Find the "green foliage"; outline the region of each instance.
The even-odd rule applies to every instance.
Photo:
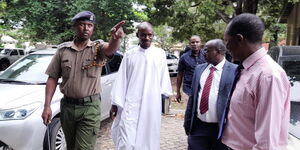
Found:
[[[257,14],[265,23],[267,36],[265,38],[266,41],[276,42],[277,38],[285,34],[285,32],[282,28],[278,29],[278,25],[277,21],[280,16],[285,3],[288,1],[293,2],[299,2],[299,0],[258,0],[260,1],[252,0],[237,1],[235,0],[187,0],[184,1],[180,0],[137,0],[140,4],[144,3],[147,7],[145,11],[149,17],[149,21],[155,25],[162,25],[166,24],[173,27],[172,35],[175,40],[184,41],[189,39],[191,35],[199,35],[202,39],[202,41],[206,41],[210,39],[219,38],[223,38],[224,31],[228,22],[238,14],[245,12]]]
[[[219,8],[219,1],[203,0],[191,0],[187,1],[173,0],[158,0],[150,2],[145,0],[139,0],[140,3],[144,2],[149,7],[145,9],[150,19],[149,20],[154,26],[159,25],[167,24],[169,26],[173,28],[172,37],[177,40],[182,42],[187,40],[193,35],[199,35],[202,39],[202,41],[206,41],[213,38],[222,38],[224,29],[226,24],[220,21],[220,19],[214,11]],[[231,11],[226,8],[221,8],[229,12]],[[155,8],[151,8],[152,5]]]
[[[172,37],[172,28],[168,26],[164,25],[158,25],[160,26],[156,26],[154,27],[155,37],[155,44],[156,42],[158,46],[163,49],[167,51],[171,51],[171,49],[177,41]]]
[[[111,0],[88,0],[90,1],[82,0],[46,0],[16,0],[14,1],[10,1],[7,5],[7,21],[11,28],[14,28],[16,25],[21,26],[22,33],[30,40],[33,41],[45,42],[49,43],[56,44],[73,39],[72,26],[71,18],[77,13],[84,10],[88,10],[92,12],[96,15],[96,29],[94,34],[93,39],[102,39],[106,41],[110,40],[110,31],[113,26],[117,23],[122,20],[126,20],[126,24],[124,26],[124,31],[130,33],[133,29],[132,22],[139,19],[133,11],[132,4],[131,0],[127,1],[119,0],[109,1]]]

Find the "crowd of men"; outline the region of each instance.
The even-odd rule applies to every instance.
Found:
[[[267,50],[262,47],[262,40],[265,28],[260,18],[252,14],[245,13],[234,17],[227,26],[224,36],[224,41],[220,39],[213,39],[206,42],[201,49],[201,37],[197,35],[191,36],[189,43],[189,50],[180,57],[178,69],[176,98],[179,103],[181,99],[181,87],[183,83],[183,91],[189,96],[184,119],[184,127],[188,140],[188,150],[284,150],[287,146],[288,127],[290,108],[290,85],[285,71],[267,54]],[[75,15],[72,19],[74,34],[74,40],[60,45],[46,72],[49,76],[47,82],[44,109],[42,116],[45,126],[51,122],[52,116],[50,104],[57,85],[58,79],[63,78],[59,88],[64,95],[61,101],[61,123],[65,136],[68,150],[93,150],[100,125],[100,82],[102,66],[113,57],[115,51],[119,48],[120,40],[124,35],[122,28],[124,21],[120,22],[111,29],[111,39],[108,43],[100,40],[94,42],[90,40],[95,28],[95,15],[89,11],[83,11]],[[137,27],[136,35],[139,40],[138,44],[127,51],[124,55],[111,93],[112,101],[111,116],[114,120],[112,127],[112,137],[116,150],[160,150],[161,102],[162,95],[167,96],[172,95],[172,89],[166,61],[165,51],[152,45],[154,34],[152,25],[147,22],[141,22]],[[226,59],[229,52],[232,57]]]

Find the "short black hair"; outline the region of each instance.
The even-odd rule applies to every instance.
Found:
[[[247,13],[243,13],[233,18],[229,24],[226,31],[226,34],[231,35],[233,35],[240,34],[250,42],[253,43],[261,43],[262,41],[263,36],[265,28],[264,24],[260,18],[253,14]]]

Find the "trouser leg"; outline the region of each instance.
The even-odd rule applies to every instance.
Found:
[[[95,143],[97,138],[97,135],[100,129],[101,112],[100,105],[100,100],[93,100],[93,102],[83,106],[77,106],[81,108],[76,109],[77,120],[77,124],[75,145],[75,150],[94,150]],[[82,110],[81,107],[86,107]]]
[[[75,149],[75,145],[74,140],[75,142],[76,129],[75,114],[75,108],[74,110],[75,105],[71,104],[66,104],[62,98],[61,105],[61,112],[60,117],[61,121],[61,125],[64,133],[67,146],[67,150],[73,150]]]
[[[205,136],[188,136],[188,150],[210,150],[210,143],[209,139]]]

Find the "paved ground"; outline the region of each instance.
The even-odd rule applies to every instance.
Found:
[[[171,114],[162,116],[161,138],[161,150],[186,150],[187,148],[186,136],[184,132],[183,125],[183,114],[181,110],[171,110]],[[102,126],[100,132],[101,133],[97,140],[96,146],[95,150],[114,150],[113,143],[111,138],[110,129],[112,122],[111,120],[107,120],[102,123]]]
[[[169,114],[165,115],[162,115],[161,137],[161,150],[186,150],[187,148],[187,137],[185,134],[183,127],[183,117],[186,104],[186,100],[187,98],[184,94],[183,97],[183,102],[179,104],[179,103],[175,102],[174,97],[171,97],[171,103],[170,110]],[[102,122],[100,131],[100,135],[97,140],[95,150],[114,150],[113,143],[111,137],[110,127],[111,127],[112,122],[110,119],[103,122]],[[173,91],[175,91],[174,86],[176,82],[175,83],[176,78],[172,78]]]

